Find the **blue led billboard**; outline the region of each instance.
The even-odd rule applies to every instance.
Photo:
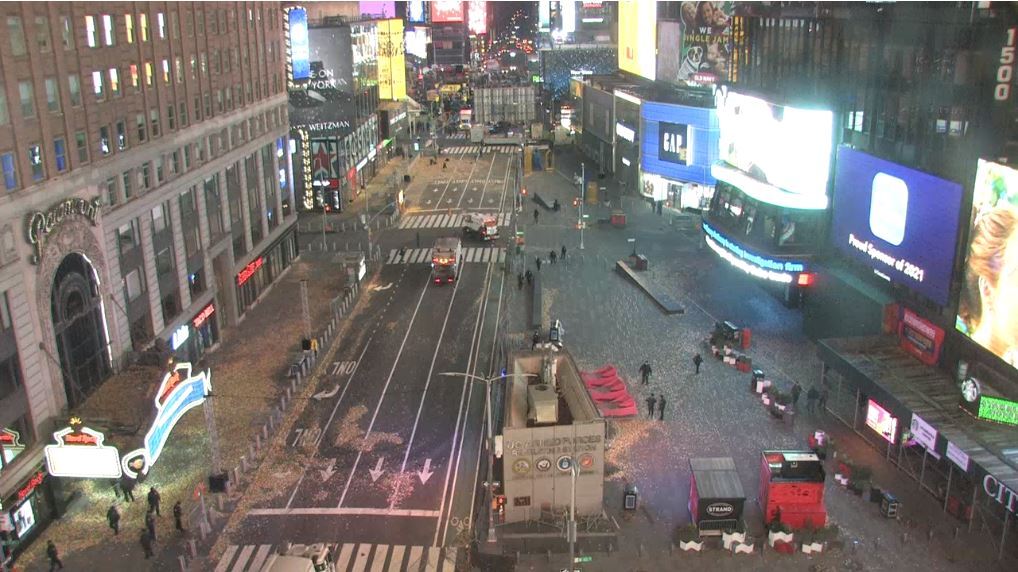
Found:
[[[411,0],[407,2],[408,21],[411,23],[425,23],[427,19],[426,17],[427,11],[423,0]]]
[[[308,80],[310,76],[310,48],[308,32],[307,14],[305,8],[294,7],[287,11],[289,30],[289,56],[292,67],[292,81]]]
[[[963,191],[961,185],[842,146],[838,150],[832,218],[831,239],[838,250],[872,268],[875,274],[890,282],[903,285],[943,306],[948,304],[957,237],[959,213]]]
[[[716,116],[712,109],[666,104],[644,101],[641,107],[641,167],[644,172],[656,174],[672,180],[714,185],[716,181],[710,172],[710,165],[718,159],[718,144],[719,136]]]

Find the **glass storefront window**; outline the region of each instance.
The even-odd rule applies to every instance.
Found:
[[[746,195],[740,190],[720,180],[706,216],[708,220],[720,229],[748,245],[755,246],[772,253],[797,253],[816,249],[825,211],[792,209],[760,202]]]

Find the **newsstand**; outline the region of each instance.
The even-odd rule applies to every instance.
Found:
[[[811,451],[763,451],[759,488],[759,501],[764,517],[765,525],[777,520],[793,529],[808,527],[818,528],[825,526],[827,516],[824,501],[825,472],[821,460],[817,454]]]
[[[744,491],[732,458],[691,458],[689,462],[691,471],[691,482],[688,508],[692,519],[699,529],[701,535],[719,535],[725,531],[732,531],[738,529],[741,522],[745,499]]]

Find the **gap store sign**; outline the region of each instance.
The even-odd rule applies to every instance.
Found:
[[[848,256],[871,268],[876,275],[887,281],[904,286],[943,306],[948,304],[957,237],[959,214],[963,190],[961,185],[842,146],[838,152],[831,235],[835,247]]]
[[[674,181],[691,182],[713,186],[716,182],[710,171],[711,164],[717,160],[719,134],[716,115],[711,109],[666,104],[644,101],[641,107],[641,169],[646,173],[655,174]]]

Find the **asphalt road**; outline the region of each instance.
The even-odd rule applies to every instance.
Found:
[[[460,529],[467,528],[477,497],[484,415],[484,384],[468,382],[464,376],[442,376],[446,371],[488,376],[504,285],[498,255],[480,257],[482,248],[498,252],[504,245],[465,241],[463,246],[479,251],[475,261],[463,261],[457,283],[433,285],[428,256],[419,262],[389,258],[373,281],[363,285],[360,315],[367,317],[339,345],[314,398],[307,401],[279,459],[267,458],[261,470],[271,472],[298,458],[302,464],[299,480],[262,498],[230,536],[233,545],[227,570],[247,570],[239,556],[261,553],[261,546],[321,542],[337,545],[337,553],[350,546],[406,545],[408,549],[434,547],[453,545]],[[392,228],[378,239],[383,249],[429,247],[438,236],[459,235],[449,215],[478,209],[478,205],[495,214],[513,201],[507,181],[517,153],[506,149],[482,154],[454,152],[439,157],[437,166],[420,159],[407,194],[410,207],[403,221],[424,217],[433,223],[422,228]],[[349,550],[348,559],[352,564],[359,554]]]

